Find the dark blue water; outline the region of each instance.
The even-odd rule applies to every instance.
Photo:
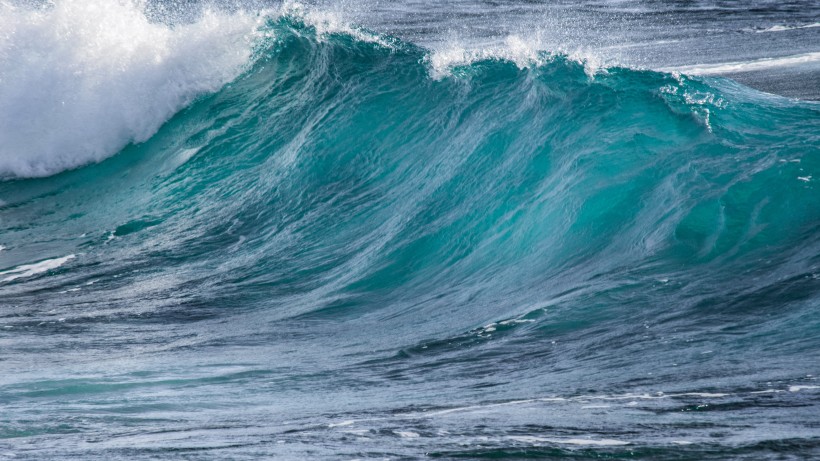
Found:
[[[743,5],[737,2],[381,3],[349,5],[222,5],[64,1],[37,9],[30,4],[0,4],[0,437],[0,459],[377,459],[464,458],[809,459],[820,455],[820,193],[820,105],[812,101],[818,49],[817,6],[810,2]],[[722,74],[728,69],[760,84],[756,90]]]

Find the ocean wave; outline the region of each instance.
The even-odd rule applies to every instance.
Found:
[[[0,178],[38,177],[47,176],[106,159],[132,143],[142,143],[155,134],[161,125],[198,97],[214,93],[252,67],[259,55],[268,53],[282,31],[274,24],[281,20],[294,21],[310,29],[316,40],[341,33],[357,41],[396,50],[414,48],[410,44],[354,26],[341,13],[326,11],[295,2],[286,2],[274,9],[229,11],[205,9],[191,20],[155,19],[144,2],[131,0],[103,1],[61,0],[43,7],[0,4],[0,29],[4,30],[0,44],[0,81],[9,83],[0,88],[0,104],[5,108],[0,117],[0,135],[5,141],[0,148]],[[486,60],[509,61],[522,68],[538,66],[559,55],[582,63],[590,76],[614,63],[587,49],[556,49],[548,51],[537,35],[532,37],[508,36],[503,45],[479,49],[451,41],[436,49],[422,51],[433,79],[448,76],[454,68]]]
[[[505,300],[505,312],[491,312],[493,296],[511,297],[515,291],[502,280],[533,276],[555,278],[556,293],[591,277],[583,262],[591,258],[598,273],[642,267],[645,261],[687,261],[696,265],[742,252],[765,252],[770,239],[793,238],[813,222],[811,213],[777,214],[770,204],[788,202],[811,210],[816,173],[807,144],[815,129],[816,105],[767,96],[726,81],[618,67],[591,68],[587,60],[538,50],[524,40],[510,39],[508,49],[439,54],[396,39],[363,40],[342,25],[318,27],[302,14],[275,14],[251,21],[261,38],[240,55],[248,66],[229,85],[197,100],[163,126],[156,135],[108,160],[31,188],[3,189],[4,209],[14,210],[51,196],[38,190],[83,178],[101,191],[95,213],[78,212],[64,223],[42,214],[43,225],[69,242],[81,237],[83,246],[127,253],[142,262],[142,254],[193,254],[192,262],[214,250],[226,253],[203,281],[196,264],[172,277],[140,284],[139,291],[154,292],[164,306],[185,294],[185,290],[161,297],[172,286],[189,284],[215,296],[264,294],[267,285],[290,271],[305,271],[281,316],[321,318],[365,312],[343,308],[361,293],[414,289],[441,293],[440,284],[477,286],[498,276],[498,289],[487,300],[484,315],[461,313],[460,328],[441,335],[471,343],[509,329],[500,323],[524,315],[544,299]],[[681,277],[670,265],[639,277],[657,288]],[[759,125],[770,126],[775,118],[777,129],[764,144],[758,141]],[[773,280],[744,286],[744,290],[775,289]],[[27,244],[10,237],[2,242],[18,253]],[[329,227],[336,230],[320,244],[313,239]],[[32,222],[8,223],[11,229],[33,227]],[[360,217],[337,222],[337,212]],[[567,303],[577,302],[583,291],[568,297]],[[66,248],[58,254],[78,254],[77,248]],[[159,238],[164,234],[187,236],[183,239]],[[55,160],[53,172],[67,166]],[[351,209],[326,212],[337,205]],[[314,254],[321,247],[335,250]]]
[[[664,456],[668,453],[696,458],[757,457],[789,451],[809,459],[816,450],[818,330],[820,290],[819,104],[763,94],[727,79],[616,66],[582,50],[547,49],[537,36],[511,35],[500,46],[472,47],[456,39],[430,49],[352,26],[343,17],[292,4],[270,12],[213,11],[178,22],[145,18],[145,11],[129,4],[67,3],[41,11],[3,9],[25,27],[2,39],[3,58],[30,56],[13,85],[1,85],[3,130],[50,106],[50,97],[80,86],[72,111],[35,119],[40,133],[8,133],[18,152],[0,143],[5,180],[0,182],[0,333],[4,422],[0,434],[23,459],[156,458],[170,453],[202,457],[379,457]],[[80,13],[101,15],[112,29],[76,19]],[[115,48],[90,46],[112,32]],[[27,35],[35,52],[18,54]],[[120,36],[132,24],[144,35]],[[773,431],[791,438],[772,442]]]

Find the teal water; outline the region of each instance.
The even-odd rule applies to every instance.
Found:
[[[249,68],[217,92],[199,97],[143,142],[129,145],[112,158],[44,178],[12,178],[0,183],[0,369],[0,456],[21,459],[257,459],[261,457],[628,458],[710,459],[804,458],[820,455],[818,364],[820,345],[820,104],[764,94],[728,80],[616,67],[598,68],[561,54],[537,53],[523,63],[489,55],[439,65],[438,56],[409,42],[365,32],[321,34],[297,17],[268,19]]]

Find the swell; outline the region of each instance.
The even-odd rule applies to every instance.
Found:
[[[41,254],[43,262],[75,255],[55,269],[0,282],[10,306],[5,322],[22,327],[61,320],[87,333],[108,330],[93,346],[105,351],[115,345],[157,343],[155,351],[233,344],[264,344],[284,338],[341,359],[355,376],[363,351],[380,351],[367,369],[410,378],[413,371],[465,376],[503,356],[532,367],[519,378],[545,388],[558,383],[535,380],[545,370],[595,370],[597,378],[639,383],[647,354],[667,366],[653,378],[671,383],[683,375],[692,383],[721,376],[794,374],[813,367],[805,351],[817,323],[818,263],[818,105],[771,97],[727,81],[620,68],[597,71],[562,55],[528,54],[524,64],[491,56],[443,61],[412,44],[350,32],[321,32],[297,16],[269,19],[251,68],[218,92],[201,98],[168,121],[155,135],[105,161],[48,178],[1,183],[5,273],[23,274],[26,255]],[[759,352],[757,365],[720,367],[721,360],[741,358],[750,347]],[[167,330],[167,323],[212,322],[212,328]],[[34,334],[14,347],[45,347]],[[45,292],[49,311],[29,312]],[[138,338],[128,332],[133,321],[147,326]],[[443,64],[444,73],[431,72],[431,63]],[[718,348],[721,358],[700,357]],[[227,315],[233,327],[217,327]],[[83,342],[80,335],[62,341]]]

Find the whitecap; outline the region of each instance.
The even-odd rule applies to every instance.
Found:
[[[145,13],[145,2],[122,0],[57,0],[47,7],[15,6],[0,1],[0,114],[0,175],[23,177],[45,176],[100,160],[116,153],[129,143],[145,141],[153,135],[165,121],[200,95],[216,91],[240,74],[251,58],[253,43],[262,18],[258,15],[239,12],[232,14],[208,10],[194,23],[170,25],[150,21]]]
[[[786,67],[812,63],[820,61],[820,52],[810,52],[801,54],[776,58],[766,58],[748,61],[743,61],[708,64],[703,64],[663,68],[658,70],[668,72],[679,72],[684,74],[699,75],[705,76],[747,72],[765,70],[775,68]]]
[[[789,392],[798,392],[803,390],[807,390],[820,389],[820,386],[810,385],[793,385],[795,386],[790,386],[788,389]]]
[[[44,272],[58,268],[77,256],[73,254],[64,257],[44,260],[36,263],[23,265],[4,271],[0,271],[0,276],[8,276],[0,280],[0,282],[9,282],[17,279],[30,277]]]

